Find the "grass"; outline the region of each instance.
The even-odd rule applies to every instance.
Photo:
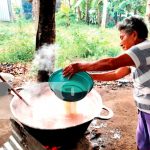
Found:
[[[13,63],[18,62],[24,62],[29,61],[33,58],[35,41],[35,33],[31,31],[33,31],[33,24],[29,22],[18,23],[18,22],[11,23],[7,23],[3,22],[5,23],[0,23],[0,58],[0,62],[9,62]]]
[[[71,62],[81,59],[84,60],[93,60],[108,56],[115,56],[120,52],[119,43],[118,32],[115,28],[113,29],[102,29],[95,26],[89,26],[82,23],[72,23],[69,27],[68,25],[67,30],[65,25],[61,25],[57,22],[56,31],[56,42],[59,46],[60,47],[58,51],[57,50],[56,63],[56,67],[63,67]],[[33,59],[34,55],[35,47],[35,34],[36,32],[34,28],[34,24],[32,22],[28,22],[22,19],[18,21],[11,23],[0,23],[0,61],[1,63],[6,62],[16,63],[17,62],[29,62]]]
[[[88,26],[84,24],[74,24],[68,27],[67,26],[67,31],[65,26],[59,26],[57,29],[57,33],[56,38],[57,36],[57,42],[60,46],[60,49],[58,54],[57,65],[62,67],[65,65],[69,64],[70,62],[78,60],[78,59],[93,60],[103,57],[110,56],[115,56],[120,52],[119,41],[118,31],[115,29],[103,29],[95,27]]]

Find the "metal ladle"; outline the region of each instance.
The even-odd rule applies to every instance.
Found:
[[[7,84],[8,84],[8,86],[10,87],[10,91],[11,90],[25,103],[28,107],[29,105],[24,99],[12,86],[11,86],[0,74],[0,79]]]

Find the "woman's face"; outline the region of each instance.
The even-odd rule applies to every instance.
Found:
[[[129,34],[130,33],[127,33],[123,30],[121,30],[120,33],[120,41],[121,39],[120,46],[124,49],[122,50],[127,50],[132,47],[132,46],[136,44],[137,37],[137,33],[135,31]]]

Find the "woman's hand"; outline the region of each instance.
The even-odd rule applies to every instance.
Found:
[[[81,70],[82,66],[81,68],[82,64],[80,63],[74,63],[69,65],[63,69],[63,75],[66,77],[70,78],[76,73],[83,70]]]

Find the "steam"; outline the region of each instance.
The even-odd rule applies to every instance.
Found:
[[[48,82],[48,81],[50,74],[54,72],[55,66],[55,58],[56,50],[58,49],[58,45],[54,44],[50,44],[52,45],[43,45],[36,53],[32,62],[31,68],[29,74],[32,77],[37,78],[38,83],[33,81],[32,83],[32,80],[28,82],[23,86],[22,86],[26,94],[26,95],[23,96],[26,98],[24,98],[29,104],[33,104],[30,102],[32,101],[32,97],[38,97],[44,93],[47,91],[45,90],[50,90],[49,86],[45,83],[44,85],[44,82]],[[48,88],[45,87],[48,86]],[[39,83],[40,81],[40,85]],[[29,96],[26,96],[27,95]]]
[[[37,52],[33,61],[33,67],[37,69],[38,70],[42,70],[52,73],[54,71],[55,61],[55,54],[56,50],[58,47],[57,45],[53,44],[49,45],[43,45]]]
[[[50,74],[54,72],[55,66],[55,58],[56,50],[58,49],[58,45],[54,44],[51,44],[49,45],[46,44],[42,46],[37,52],[34,57],[31,68],[30,73],[31,76],[35,76],[36,74],[37,78],[37,81],[40,82],[47,82],[50,75]]]

